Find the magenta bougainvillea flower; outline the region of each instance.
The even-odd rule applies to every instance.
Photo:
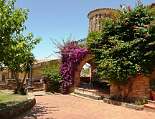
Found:
[[[77,42],[69,42],[65,44],[61,49],[61,57],[62,61],[61,68],[61,75],[63,80],[62,81],[62,87],[61,85],[63,92],[64,93],[68,93],[71,86],[72,87],[74,84],[74,80],[73,82],[74,75],[74,71],[77,65],[83,58],[88,52],[89,51],[85,48],[83,48],[79,47]]]

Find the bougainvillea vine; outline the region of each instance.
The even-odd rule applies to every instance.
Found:
[[[61,49],[61,57],[62,61],[61,68],[61,75],[63,80],[62,81],[62,89],[63,93],[68,93],[71,86],[72,87],[74,84],[74,80],[73,82],[74,75],[74,71],[77,65],[88,52],[89,51],[85,48],[81,48],[78,44],[77,42],[68,42],[64,44],[64,45]]]

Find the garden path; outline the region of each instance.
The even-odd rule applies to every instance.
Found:
[[[36,96],[37,103],[35,107],[30,112],[26,114],[22,117],[16,118],[19,119],[155,119],[155,112],[139,111],[137,111],[133,109],[129,109],[124,107],[107,104],[102,101],[95,100],[91,99],[83,98],[70,95],[53,94],[51,95],[44,95]]]

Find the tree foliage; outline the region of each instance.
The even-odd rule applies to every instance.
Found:
[[[38,38],[33,38],[32,32],[27,35],[23,35],[25,34],[23,33],[26,28],[24,24],[28,17],[28,10],[23,9],[19,8],[15,8],[15,4],[16,0],[0,0],[0,55],[1,53],[0,62],[1,66],[5,66],[6,67],[11,71],[12,71],[14,78],[16,79],[17,89],[21,90],[22,88],[23,90],[23,84],[25,80],[27,74],[29,70],[30,65],[33,63],[34,57],[32,53],[32,50],[37,43],[39,43],[40,39]],[[20,72],[25,72],[25,76],[24,76],[23,80],[19,80],[18,76],[16,75]]]
[[[32,50],[34,47],[39,41],[39,39],[34,39],[32,34],[30,33],[29,35],[25,36],[24,36],[21,34],[17,36],[14,39],[13,37],[13,41],[9,44],[10,47],[4,52],[8,55],[4,57],[6,58],[5,59],[4,62],[5,66],[9,67],[8,68],[17,72],[24,72],[26,70],[27,66],[29,63],[33,63],[34,57],[32,53]]]
[[[59,62],[54,60],[53,63],[44,67],[42,72],[44,76],[50,79],[51,80],[60,81],[61,80],[60,71],[60,67]]]
[[[27,18],[28,10],[24,9],[18,9],[14,7],[16,0],[0,0],[0,50],[1,58],[0,56],[0,61],[2,64],[5,59],[6,54],[7,55],[6,51],[7,51],[9,47],[10,49],[10,44],[12,44],[13,38],[15,38],[17,34],[19,34],[25,29],[24,22],[25,22]]]
[[[98,67],[98,75],[103,78],[106,79],[110,80],[112,82],[119,83],[123,83],[127,81],[130,76],[134,76],[138,73],[142,73],[146,74],[150,73],[155,66],[155,61],[154,63],[155,55],[155,28],[152,24],[151,26],[150,24],[154,19],[149,7],[146,7],[141,4],[138,4],[133,10],[129,7],[128,7],[124,9],[120,12],[120,17],[116,20],[111,19],[109,18],[104,20],[102,32],[98,33],[89,33],[87,43],[90,49],[94,52],[95,56],[96,63]]]

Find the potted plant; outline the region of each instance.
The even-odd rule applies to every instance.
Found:
[[[154,100],[155,100],[155,80],[151,80],[150,82],[151,94],[151,99]]]

